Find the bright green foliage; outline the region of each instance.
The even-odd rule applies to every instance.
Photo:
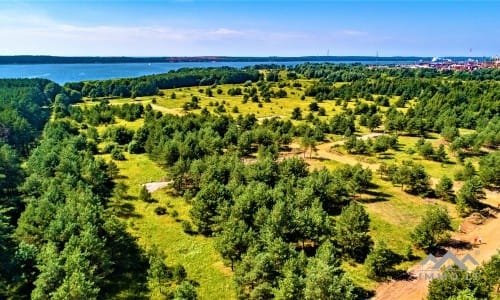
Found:
[[[255,237],[255,234],[248,227],[245,222],[240,220],[231,219],[222,226],[224,229],[217,238],[216,244],[216,248],[221,254],[225,259],[229,259],[231,262],[231,268],[233,271],[235,261],[240,260],[243,253],[245,253],[252,241]]]
[[[385,243],[386,242],[381,241],[368,255],[365,261],[365,265],[368,272],[368,276],[378,280],[382,280],[386,278],[391,276],[395,271],[394,267],[400,260],[397,254],[390,250]]]
[[[457,205],[457,209],[461,215],[466,215],[471,212],[471,211],[480,207],[480,200],[484,198],[485,194],[482,183],[479,178],[479,177],[475,176],[468,180],[467,180],[457,194],[456,201]]]
[[[437,196],[447,201],[454,201],[455,196],[453,190],[453,183],[452,179],[451,179],[445,175],[443,175],[440,180],[436,187],[436,192]]]
[[[343,273],[339,266],[339,262],[335,258],[335,252],[332,245],[326,241],[318,250],[315,257],[310,260],[307,267],[306,272],[304,294],[304,299],[311,300],[320,299],[324,300],[329,299],[356,299],[354,292],[354,287],[352,283]]]
[[[343,254],[359,262],[364,261],[369,252],[373,243],[369,234],[368,235],[370,219],[368,215],[363,207],[355,202],[351,202],[348,206],[343,209],[335,224],[335,241],[339,246]]]
[[[145,185],[144,184],[141,188],[139,195],[139,199],[146,202],[150,202],[152,201],[152,197],[150,193],[147,189]]]
[[[150,251],[149,258],[148,281],[148,285],[151,292],[152,296],[166,293],[167,289],[166,289],[168,281],[172,278],[172,273],[169,269],[164,262],[165,257],[158,248],[154,248]]]
[[[479,171],[479,176],[484,185],[496,186],[500,186],[500,151],[494,151],[483,157],[481,159],[479,163],[480,166]]]
[[[446,208],[437,206],[435,207],[431,207],[423,218],[410,235],[414,243],[417,247],[429,252],[437,247],[441,243],[449,239],[449,235],[448,230],[451,230],[451,221]]]
[[[194,287],[188,280],[182,282],[179,286],[177,286],[174,292],[174,300],[195,300],[197,299],[197,295]]]
[[[500,255],[496,254],[490,261],[472,271],[463,270],[455,266],[443,271],[442,277],[431,281],[428,288],[429,294],[427,299],[432,300],[447,300],[451,299],[455,300],[484,299],[490,299],[492,290],[497,287],[500,282]]]

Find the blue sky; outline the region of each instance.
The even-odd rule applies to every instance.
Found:
[[[500,1],[343,1],[204,1],[200,0],[156,1],[48,1],[0,1],[0,55],[35,54],[72,56],[198,56],[203,55],[258,56],[352,55],[409,56],[468,56],[471,48],[473,56],[489,56],[500,55]]]

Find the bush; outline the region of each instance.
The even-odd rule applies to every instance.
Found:
[[[163,207],[159,207],[155,208],[154,212],[158,215],[165,215],[167,213],[167,209]]]
[[[382,240],[379,245],[372,250],[367,257],[365,263],[368,272],[368,276],[373,279],[379,280],[384,279],[393,275],[395,271],[394,267],[400,260],[398,255],[388,248]]]
[[[191,223],[188,221],[185,220],[181,222],[182,227],[184,232],[188,234],[191,234],[195,232],[193,231]]]
[[[141,146],[137,141],[134,140],[130,142],[128,146],[128,152],[131,154],[139,154],[144,152],[144,148],[142,147]]]
[[[149,192],[146,187],[147,186],[142,186],[142,187],[139,194],[139,199],[146,202],[151,202],[152,200],[151,194]]]
[[[114,160],[118,160],[120,161],[125,160],[125,157],[121,150],[117,147],[116,147],[112,149],[111,154],[111,158]]]
[[[431,207],[425,215],[421,222],[416,227],[410,236],[418,248],[422,249],[428,253],[435,248],[441,243],[448,240],[450,236],[448,230],[451,230],[451,220],[445,207]]]
[[[101,152],[103,154],[108,154],[112,152],[112,150],[113,150],[118,147],[118,144],[116,143],[106,143],[103,148]]]

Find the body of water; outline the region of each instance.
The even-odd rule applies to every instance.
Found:
[[[118,63],[102,64],[98,63],[88,64],[14,64],[0,65],[0,78],[45,78],[61,84],[69,82],[73,82],[89,80],[99,80],[117,78],[129,78],[147,75],[164,73],[182,68],[220,67],[225,66],[240,68],[260,64],[274,64],[291,66],[304,63],[308,61],[292,61],[288,62],[284,61],[277,62],[269,61],[263,61],[261,62],[186,62],[164,63]],[[407,61],[385,61],[381,62],[375,60],[371,61],[362,61],[363,64],[389,64],[410,63]],[[356,63],[356,61],[329,61],[332,63]]]

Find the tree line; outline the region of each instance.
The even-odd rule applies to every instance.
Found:
[[[227,67],[219,68],[182,68],[178,70],[174,70],[164,74],[150,75],[136,78],[93,81],[69,83],[65,84],[65,87],[79,92],[85,97],[95,98],[102,97],[135,97],[157,95],[161,89],[165,89],[196,86],[208,86],[219,83],[221,84],[242,83],[248,81],[256,81],[260,78],[258,71],[253,69],[239,69]]]

